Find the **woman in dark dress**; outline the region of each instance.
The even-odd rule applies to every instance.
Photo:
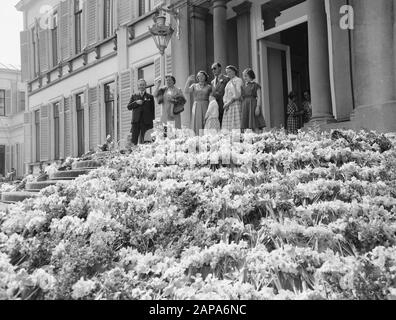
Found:
[[[296,102],[296,95],[294,92],[290,92],[288,98],[289,96],[289,100],[287,108],[287,130],[289,134],[296,134],[298,133],[299,125],[299,117],[302,113],[303,112],[299,112]]]
[[[246,69],[243,73],[244,84],[242,88],[242,111],[241,128],[242,130],[251,129],[252,131],[257,132],[265,127],[264,119],[262,114],[261,103],[261,86],[254,81],[256,77],[252,69]]]

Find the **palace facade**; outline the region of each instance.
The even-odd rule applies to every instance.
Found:
[[[161,73],[160,55],[147,28],[153,24],[152,16],[156,7],[163,5],[175,12],[168,17],[176,31],[166,51],[165,70],[177,78],[177,86],[182,87],[188,76],[202,70],[210,71],[211,64],[217,60],[223,65],[234,64],[241,70],[249,66],[254,69],[263,88],[263,110],[269,127],[280,127],[286,124],[287,93],[293,90],[298,94],[298,103],[302,103],[302,91],[311,90],[313,116],[311,124],[317,123],[324,128],[365,128],[385,132],[396,131],[396,64],[395,2],[387,0],[119,0],[21,0],[16,8],[24,13],[25,30],[21,34],[22,60],[22,76],[27,85],[28,105],[24,118],[25,140],[25,164],[36,169],[39,164],[81,155],[102,143],[108,134],[124,142],[130,130],[131,114],[126,108],[131,92],[135,90],[137,78],[146,78],[150,90]],[[192,109],[188,106],[182,114],[182,123],[188,126]]]

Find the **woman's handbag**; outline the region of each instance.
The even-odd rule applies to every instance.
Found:
[[[184,110],[184,105],[180,104],[174,104],[173,108],[173,112],[176,116],[177,115],[183,112]]]
[[[261,108],[260,111],[259,115],[255,114],[257,122],[257,126],[260,130],[266,127],[266,123],[264,117],[262,113],[262,112]]]

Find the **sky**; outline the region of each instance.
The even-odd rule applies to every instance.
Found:
[[[15,9],[15,5],[20,1],[16,0],[0,0],[0,39],[1,43],[0,48],[0,62],[4,64],[11,64],[20,67],[20,33],[23,29],[23,14]]]

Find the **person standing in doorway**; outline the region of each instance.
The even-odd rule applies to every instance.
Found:
[[[141,141],[139,142],[144,142],[144,137],[147,131],[153,128],[153,121],[155,117],[155,108],[154,97],[150,94],[146,92],[147,85],[145,79],[139,79],[138,82],[138,89],[139,93],[133,94],[127,107],[128,109],[132,111],[132,126],[131,130],[132,138],[132,144],[137,145],[139,141],[139,136],[141,136]]]
[[[225,92],[225,88],[230,79],[226,76],[222,74],[222,68],[221,64],[217,62],[212,65],[212,70],[214,78],[212,82],[212,93],[216,100],[218,104],[219,108],[219,119],[221,125],[224,113],[224,104],[223,99]]]
[[[299,125],[299,116],[302,115],[303,111],[299,111],[296,102],[297,95],[293,92],[290,92],[288,97],[289,101],[287,107],[287,130],[289,134],[296,134],[298,133]]]

